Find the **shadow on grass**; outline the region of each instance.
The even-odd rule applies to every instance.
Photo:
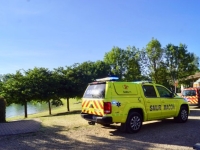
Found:
[[[30,150],[43,149],[49,149],[47,150],[56,149],[84,149],[82,150],[89,149],[91,150],[96,149],[107,149],[105,150],[114,149],[147,149],[151,146],[150,145],[149,143],[144,143],[146,144],[136,141],[125,141],[128,139],[118,139],[120,138],[112,139],[108,138],[110,137],[105,136],[101,136],[95,135],[93,131],[92,130],[91,132],[89,127],[87,131],[82,130],[77,133],[76,131],[80,129],[77,126],[72,129],[67,128],[66,126],[55,125],[50,127],[42,127],[39,132],[32,133],[7,136],[0,137],[0,145],[1,149],[26,149]],[[122,133],[118,137],[126,135]],[[72,139],[73,135],[77,137]],[[100,126],[95,126],[96,129]],[[85,136],[84,139],[80,137]],[[75,133],[79,134],[81,135],[75,135],[77,134]],[[88,134],[88,132],[90,133],[92,134]],[[101,130],[98,131],[101,132]],[[67,136],[70,135],[72,136]]]
[[[60,126],[56,125],[52,127],[42,127],[39,132],[31,133],[6,136],[0,136],[0,149],[26,149],[30,150],[43,149],[49,149],[47,150],[54,149],[83,149],[83,147],[87,149],[91,149],[93,147],[90,145],[85,145],[84,141],[82,142],[76,141],[78,140],[73,140],[69,138],[64,134],[60,134],[60,132],[69,132],[69,129],[63,126]]]
[[[75,110],[73,111],[60,113],[58,113],[54,115],[51,116],[58,116],[67,115],[80,114],[81,112],[81,110]]]
[[[196,110],[192,110],[187,123],[178,123],[174,122],[173,118],[161,120],[159,121],[152,121],[144,123],[141,129],[138,133],[134,134],[128,134],[120,132],[119,130],[120,129],[109,132],[115,136],[122,136],[127,140],[135,140],[143,142],[153,143],[160,144],[174,145],[191,147],[195,144],[200,142],[200,116],[200,112],[197,108]],[[192,118],[192,116],[199,116],[199,118],[195,119]],[[115,128],[117,127],[113,127],[113,129]]]
[[[51,115],[46,115],[41,117],[51,117],[52,115],[52,117],[56,116],[60,116],[69,115],[80,114],[81,112],[81,110],[73,110],[75,111],[64,112]]]
[[[167,149],[162,145],[169,146],[176,146],[176,149],[182,149],[182,145],[186,149],[188,147],[192,149],[192,146],[200,141],[200,119],[191,119],[190,117],[187,123],[176,123],[171,119],[166,119],[162,121],[148,122],[144,124],[140,132],[133,134],[129,134],[122,132],[118,130],[118,125],[111,125],[111,127],[103,127],[98,125],[87,127],[89,126],[84,126],[69,128],[68,126],[54,125],[50,127],[48,126],[42,127],[39,132],[19,135],[8,136],[0,137],[0,145],[1,149],[30,149],[28,150],[37,149],[100,149],[157,149]],[[196,110],[191,112],[191,115],[200,115],[200,111]],[[74,113],[69,112],[56,114],[59,115],[65,115],[72,114]],[[74,114],[75,114],[80,113],[80,111],[75,111]],[[77,120],[77,124],[79,124],[79,120]],[[167,148],[170,149],[170,147]]]

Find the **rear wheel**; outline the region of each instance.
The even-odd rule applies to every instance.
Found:
[[[177,117],[174,117],[174,119],[176,122],[183,123],[187,121],[188,119],[188,109],[186,107],[182,106],[180,109],[179,113]]]
[[[141,129],[142,125],[142,119],[141,115],[137,112],[131,112],[128,116],[126,123],[126,131],[129,133],[136,133]]]

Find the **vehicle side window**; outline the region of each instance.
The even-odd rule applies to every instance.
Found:
[[[156,86],[157,89],[160,96],[161,97],[171,97],[171,92],[169,91],[165,88],[160,86]]]
[[[142,88],[143,86],[144,95],[147,97],[157,97],[154,87],[151,85],[143,85]]]

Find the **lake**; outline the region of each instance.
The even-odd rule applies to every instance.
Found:
[[[6,118],[9,118],[19,116],[24,116],[24,106],[17,104],[12,104],[7,107],[6,108]],[[29,114],[34,114],[40,112],[49,110],[48,109],[48,103],[28,103],[27,108],[28,115]],[[53,109],[56,106],[52,106]]]

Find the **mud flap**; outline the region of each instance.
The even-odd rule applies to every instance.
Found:
[[[125,132],[126,132],[126,123],[121,123],[120,130],[120,131]]]

